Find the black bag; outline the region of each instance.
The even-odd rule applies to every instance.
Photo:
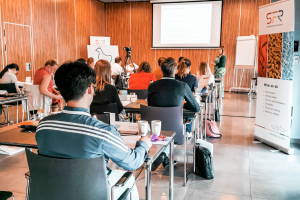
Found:
[[[211,152],[206,148],[199,146],[201,145],[196,145],[196,174],[206,179],[213,179],[214,177],[213,161],[211,156]]]

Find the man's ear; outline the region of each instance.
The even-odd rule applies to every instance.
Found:
[[[91,83],[88,89],[88,94],[93,94],[93,84]]]

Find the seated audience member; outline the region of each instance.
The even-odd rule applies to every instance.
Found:
[[[206,91],[208,87],[208,86],[209,85],[214,83],[214,75],[212,74],[207,62],[201,62],[198,70],[199,74],[197,78],[198,83],[198,87],[199,89],[201,88],[202,90],[200,94],[202,96]],[[208,85],[202,85],[201,85],[200,81],[202,76],[205,76],[208,75],[210,76],[208,83]]]
[[[94,64],[94,58],[90,57],[89,59],[88,57],[87,63],[90,67],[94,69],[95,62]]]
[[[127,65],[126,66],[125,68],[127,72],[131,74],[132,73],[138,72],[137,71],[139,67],[137,64],[133,63],[132,65],[132,63]]]
[[[198,88],[198,84],[197,79],[196,77],[190,74],[191,65],[191,61],[189,59],[185,58],[183,58],[180,63],[179,66],[178,72],[175,76],[175,79],[182,82],[187,83],[190,88],[192,92],[195,92],[195,88]]]
[[[121,75],[121,74],[123,71],[123,69],[121,65],[122,65],[122,59],[120,57],[116,57],[115,59],[115,63],[111,64],[111,74],[112,76],[117,75]]]
[[[109,62],[105,60],[100,60],[96,62],[95,69],[94,69],[96,73],[95,95],[93,99],[92,104],[95,104],[102,105],[114,103],[116,102],[118,107],[118,112],[119,114],[123,110],[123,106],[119,98],[118,93],[116,89],[113,85],[110,84],[111,78],[111,66]],[[89,111],[93,114],[93,110]]]
[[[138,67],[137,73],[131,74],[130,78],[129,79],[129,89],[138,90],[148,89],[148,85],[149,86],[151,82],[156,81],[156,79],[153,73],[151,73],[151,68],[150,64],[146,61],[145,61],[141,63],[139,69]]]
[[[86,60],[84,58],[80,58],[75,61],[79,62],[86,63]]]
[[[116,127],[104,123],[94,118],[90,115],[88,110],[93,99],[96,80],[96,75],[94,70],[86,64],[78,62],[64,63],[57,71],[55,75],[55,81],[62,95],[66,101],[68,106],[65,107],[62,113],[45,117],[39,123],[36,134],[36,140],[40,155],[51,157],[69,159],[87,159],[100,156],[104,156],[107,164],[109,159],[125,170],[134,170],[140,167],[143,163],[148,151],[152,144],[148,137],[142,137],[136,144],[134,149],[129,148],[125,143],[118,132]],[[134,186],[132,190],[132,196],[134,200],[139,200],[138,190],[134,184],[134,176],[125,185],[126,188],[115,188],[115,195],[117,199],[123,193],[125,189]],[[126,172],[124,171],[107,169],[108,183],[110,186],[116,183],[121,176]]]
[[[52,59],[50,60],[48,60],[45,64],[45,66],[37,70],[34,76],[33,83],[35,85],[40,85],[40,93],[52,99],[52,111],[55,112],[57,111],[61,104],[60,99],[62,98],[59,92],[53,88],[54,83],[52,77],[57,69],[58,67],[57,61]]]
[[[177,64],[178,64],[175,74],[177,74],[178,73],[179,65],[181,61],[184,57],[179,57]]]
[[[175,74],[177,66],[177,62],[173,58],[169,57],[161,63],[161,69],[163,74],[163,78],[161,80],[151,83],[148,88],[148,95],[147,100],[149,106],[160,107],[175,107],[182,106],[184,99],[186,102],[183,107],[188,110],[195,112],[199,112],[200,108],[191,91],[191,90],[187,84],[179,81],[175,80]],[[168,155],[169,148],[166,148],[164,152],[155,160],[152,166],[153,171],[157,169],[162,162],[165,168],[167,168],[169,164],[169,160]]]
[[[1,71],[0,76],[0,83],[3,84],[10,83],[14,83],[16,88],[17,93],[19,93],[21,92],[18,86],[17,76],[16,78],[16,76],[19,70],[19,68],[17,64],[16,64],[13,63],[8,65]]]
[[[154,76],[155,74],[156,80],[160,80],[163,76],[162,72],[161,71],[160,64],[161,66],[162,61],[166,60],[164,59],[166,58],[162,57],[158,59],[158,68],[153,72]]]

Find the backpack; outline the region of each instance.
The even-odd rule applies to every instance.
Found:
[[[210,151],[206,148],[199,146],[201,145],[196,145],[196,174],[204,178],[209,180],[214,178],[214,173],[213,162],[212,157]]]
[[[220,138],[223,136],[220,133],[220,132],[215,121],[208,119],[207,118],[206,125],[206,136],[210,137],[211,138]]]

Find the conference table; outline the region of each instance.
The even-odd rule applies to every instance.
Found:
[[[18,122],[18,102],[24,100],[26,105],[24,106],[26,106],[27,116],[27,120],[29,120],[29,116],[28,101],[28,95],[17,95],[19,96],[9,97],[0,97],[0,105],[3,105],[16,102],[17,104],[17,124]],[[9,113],[7,109],[7,116],[8,126],[9,124]]]
[[[35,131],[24,131],[18,126],[21,124],[13,124],[15,125],[8,126],[0,129],[0,145],[13,146],[18,147],[22,147],[32,149],[38,149],[37,144],[35,138]],[[151,200],[151,168],[152,164],[161,153],[169,146],[170,150],[170,163],[174,163],[174,140],[175,132],[167,131],[161,131],[161,134],[169,138],[169,140],[163,144],[153,144],[149,151],[145,160],[145,188],[146,200]],[[173,198],[174,176],[174,165],[169,165],[169,199],[172,200]],[[135,148],[135,144],[131,143],[127,145],[131,148]],[[39,121],[29,121],[37,125]],[[126,136],[122,136],[126,144]]]

